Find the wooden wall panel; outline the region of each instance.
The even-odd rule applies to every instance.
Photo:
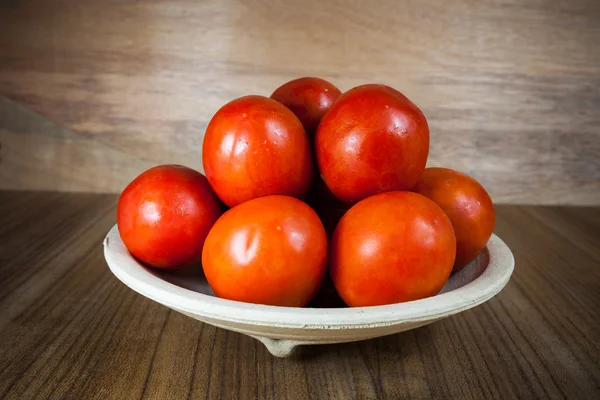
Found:
[[[431,165],[444,165],[467,172],[483,182],[497,202],[600,204],[600,2],[593,0],[519,0],[485,1],[470,0],[358,1],[184,1],[13,0],[0,3],[0,93],[10,99],[0,102],[0,187],[119,192],[141,170],[158,163],[180,163],[201,169],[200,151],[204,129],[213,113],[224,103],[243,94],[269,94],[280,84],[297,76],[313,75],[327,78],[344,90],[363,83],[380,82],[396,87],[419,105],[429,119],[432,133]]]

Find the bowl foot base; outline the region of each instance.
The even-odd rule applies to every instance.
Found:
[[[293,340],[277,339],[273,339],[265,337],[257,336],[251,336],[263,343],[269,352],[274,356],[282,358],[288,357],[293,354],[297,347],[297,346],[303,344]]]

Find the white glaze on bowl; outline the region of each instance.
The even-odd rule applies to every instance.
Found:
[[[120,237],[115,225],[104,239],[104,252],[107,263],[115,276],[132,289],[144,296],[191,317],[215,326],[249,335],[261,341],[274,356],[285,357],[290,355],[297,345],[336,343],[362,340],[397,333],[422,326],[481,304],[497,294],[507,283],[514,268],[514,259],[510,249],[494,234],[478,258],[461,270],[451,276],[441,293],[432,297],[415,301],[382,306],[349,308],[296,308],[269,306],[238,302],[215,297],[199,267],[177,272],[166,272],[145,267],[130,255]]]

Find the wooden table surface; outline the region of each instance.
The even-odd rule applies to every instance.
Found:
[[[69,194],[50,192],[0,192],[0,398],[13,399],[75,398],[122,399],[246,398],[253,399],[337,398],[341,399],[400,398],[600,398],[600,208],[499,206],[496,232],[511,247],[516,259],[515,274],[505,289],[496,297],[481,306],[422,328],[383,338],[348,344],[306,347],[290,359],[273,358],[259,342],[248,337],[209,326],[172,311],[133,292],[113,277],[103,259],[101,242],[105,234],[114,223],[115,195]]]

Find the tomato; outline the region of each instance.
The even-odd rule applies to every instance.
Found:
[[[216,193],[224,203],[231,207],[254,198],[275,194],[302,197],[308,191],[313,175],[313,162],[308,138],[298,118],[287,108],[278,102],[262,96],[247,96],[232,101],[224,106],[214,115],[207,128],[203,145],[203,164],[207,178]]]
[[[211,229],[204,246],[202,258],[204,271],[208,282],[217,296],[227,299],[260,304],[299,307],[306,305],[317,292],[326,272],[327,252],[328,243],[324,229],[316,213],[304,202],[288,196],[267,196],[248,201],[237,206],[224,213]]]
[[[133,256],[150,266],[163,269],[180,269],[201,262],[202,247],[210,229],[221,214],[221,206],[204,175],[192,169],[176,165],[164,165],[149,169],[136,178],[124,189],[119,199],[117,213],[117,222],[120,235],[125,245]]]
[[[340,96],[322,120],[317,130],[315,141],[316,157],[321,174],[326,184],[335,196],[346,203],[351,204],[372,195],[386,191],[409,190],[415,186],[425,168],[429,149],[429,129],[425,117],[419,108],[398,91],[383,85],[364,85],[352,89]]]
[[[350,306],[374,306],[415,300],[435,295],[441,290],[451,273],[456,251],[456,242],[451,222],[439,206],[425,197],[412,192],[387,192],[364,199],[349,209],[339,222],[332,239],[330,255],[330,273],[339,295]]]
[[[420,179],[415,191],[429,198],[439,205],[449,217],[455,231],[457,242],[456,260],[453,270],[459,270],[475,258],[486,245],[492,234],[495,222],[495,211],[491,198],[484,188],[474,179],[466,175],[450,169],[442,168],[427,168]]]
[[[341,94],[340,90],[328,81],[314,77],[304,77],[286,83],[273,92],[271,98],[281,103],[291,110],[301,121],[308,136],[312,138],[322,117]]]

